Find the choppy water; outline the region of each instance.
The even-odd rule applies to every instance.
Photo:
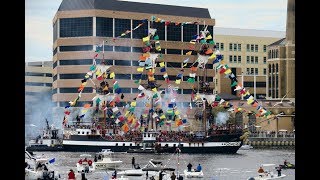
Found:
[[[172,154],[163,154],[159,155],[151,154],[141,154],[119,153],[114,153],[114,160],[122,160],[124,165],[119,168],[126,169],[131,168],[131,161],[132,157],[135,157],[136,163],[142,167],[151,159],[162,161],[165,166],[174,168],[182,173],[190,161],[195,169],[198,163],[202,165],[204,176],[203,180],[244,180],[250,177],[256,176],[260,164],[265,163],[277,164],[282,164],[285,159],[291,163],[295,164],[295,151],[292,149],[251,149],[249,150],[240,150],[235,154],[231,155],[223,154],[180,154],[180,157]],[[34,154],[39,155],[43,154],[47,157],[57,160],[48,168],[50,169],[58,171],[63,179],[67,179],[67,175],[70,169],[76,170],[76,164],[80,158],[80,154],[85,154],[82,152],[35,152]],[[106,173],[101,170],[97,170],[93,173],[85,174],[88,180],[94,180],[103,179],[103,177]],[[283,180],[295,180],[295,169],[283,169],[282,173],[288,175]],[[81,179],[80,174],[76,173],[77,179]],[[111,176],[111,171],[106,172],[112,177]],[[94,153],[85,153],[90,154],[94,157]],[[136,179],[146,179],[141,177]]]

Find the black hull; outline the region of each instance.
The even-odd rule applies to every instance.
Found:
[[[116,152],[138,153],[140,153],[159,154],[164,153],[174,153],[176,152],[176,148],[171,148],[164,150],[157,151],[147,150],[146,151],[140,150],[133,150],[128,147],[124,147],[104,146],[91,146],[71,145],[65,145],[64,147],[64,151],[77,152],[99,152],[103,149],[111,149],[111,151]],[[181,151],[181,153],[200,154],[208,154],[212,153],[227,154],[234,154],[238,151],[242,144],[242,142],[240,146],[236,146],[210,147],[180,147]]]
[[[27,149],[26,150],[30,152],[43,151],[64,151],[64,147],[63,146],[59,146],[49,147],[51,146],[43,147],[39,147],[29,146],[25,148]]]

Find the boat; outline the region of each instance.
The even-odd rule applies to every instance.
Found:
[[[96,162],[93,162],[93,167],[94,165],[95,169],[115,169],[119,167],[123,162],[119,160],[113,160],[112,155],[114,152],[111,151],[111,149],[101,149],[103,150],[96,155],[99,157]]]
[[[242,150],[248,150],[253,149],[253,146],[249,145],[243,145],[239,148]]]
[[[50,168],[50,163],[48,163],[49,159],[47,158],[41,157],[37,157],[33,156],[30,152],[26,151],[25,152],[25,179],[28,180],[37,180],[42,179],[55,180],[62,179],[60,175],[57,171],[49,170]]]
[[[192,171],[184,170],[184,176],[187,178],[203,178],[204,176],[202,169],[201,171],[195,171],[194,169],[190,170]]]
[[[153,168],[149,174],[149,176],[154,176],[162,169],[158,169],[161,167],[162,163],[161,161],[156,161],[152,159],[150,160],[149,160],[147,164],[141,168],[139,165],[135,165],[135,168],[133,169],[121,170],[123,171],[118,172],[118,175],[122,175],[126,177],[136,177],[136,176],[140,177],[146,174],[146,171],[150,169],[151,168]],[[155,169],[158,168],[157,170]]]
[[[281,176],[278,176],[278,173],[274,172],[273,170],[276,165],[274,164],[261,164],[261,167],[263,167],[264,171],[263,173],[258,173],[258,176],[254,177],[250,177],[246,180],[267,180],[278,179],[282,179],[282,178],[286,177],[286,175],[282,173],[281,172]]]
[[[78,173],[81,173],[83,170],[85,173],[89,173],[95,171],[95,166],[93,165],[93,161],[89,158],[93,157],[89,154],[82,154],[80,155],[80,159],[76,164],[76,168]]]
[[[44,132],[35,139],[31,140],[30,140],[26,148],[26,150],[30,152],[37,151],[62,151],[63,149],[62,143],[62,139],[63,138],[59,137],[59,129],[55,128],[52,124],[52,126],[49,126],[48,120],[46,118],[46,128],[42,131]]]
[[[295,169],[295,165],[290,163],[287,163],[287,165],[281,164],[278,166],[282,169]]]
[[[215,125],[210,119],[211,111],[219,102],[219,98],[208,85],[210,83],[206,78],[206,63],[197,76],[198,80],[198,87],[195,93],[197,98],[192,98],[192,103],[196,103],[195,112],[190,115],[197,119],[201,122],[201,128],[198,132],[173,130],[164,130],[160,128],[159,119],[160,115],[165,117],[166,120],[161,120],[162,123],[174,124],[176,119],[182,122],[182,118],[181,114],[172,116],[155,106],[157,101],[163,95],[162,91],[154,91],[162,85],[157,84],[155,78],[144,80],[141,79],[138,89],[140,93],[132,102],[123,107],[117,106],[115,102],[120,100],[119,86],[115,79],[112,80],[114,93],[108,92],[110,79],[104,77],[111,77],[110,68],[112,66],[107,66],[103,58],[100,64],[93,64],[87,75],[96,88],[96,95],[90,105],[95,110],[90,121],[83,121],[79,118],[69,116],[64,119],[70,119],[69,125],[64,126],[63,135],[63,141],[64,151],[75,151],[96,152],[102,149],[110,149],[114,152],[143,153],[172,153],[179,147],[183,153],[218,153],[233,154],[237,152],[243,143],[242,135],[243,135],[242,127],[234,124],[224,124],[220,127]],[[152,63],[147,68],[155,69],[156,63],[160,61],[158,48],[160,47],[155,48],[153,39],[151,41],[149,51],[146,52],[149,56],[147,60]],[[140,120],[135,115],[134,110],[137,102],[137,98],[145,98],[151,101],[149,107],[141,110],[147,111]],[[205,48],[210,49],[210,44],[206,43],[201,45],[201,49],[197,52],[199,57],[208,59],[211,54],[207,54],[203,53]],[[177,112],[178,106],[173,97],[168,105],[173,111]],[[176,90],[173,87],[169,86],[163,91],[169,94]],[[200,39],[204,40],[208,32],[206,29],[200,32],[205,34]],[[162,138],[172,134],[172,138]],[[199,77],[204,77],[201,84]],[[149,34],[151,40],[154,34]],[[76,104],[76,100],[69,103]],[[90,77],[94,78],[95,82],[91,80]],[[81,81],[86,82],[88,78]],[[71,106],[66,106],[67,110]],[[179,133],[179,137],[174,135]],[[213,52],[219,52],[214,49]],[[191,67],[197,68],[197,65]],[[100,84],[94,84],[98,81]],[[103,74],[98,76],[97,74]]]

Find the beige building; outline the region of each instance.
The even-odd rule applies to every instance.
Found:
[[[266,89],[267,85],[267,45],[276,41],[277,41],[285,36],[285,32],[280,31],[262,30],[247,29],[231,28],[220,28],[216,27],[214,30],[214,37],[217,47],[221,53],[224,57],[225,63],[232,69],[233,73],[237,76],[237,80],[252,94],[258,99],[262,99],[266,97],[267,91]],[[232,81],[228,78],[225,78],[223,73],[222,77],[217,71],[217,74],[215,80],[215,89],[217,93],[229,93],[235,95],[237,94],[230,85]]]

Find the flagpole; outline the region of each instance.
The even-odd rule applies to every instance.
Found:
[[[104,39],[103,41],[103,63],[104,61]]]

